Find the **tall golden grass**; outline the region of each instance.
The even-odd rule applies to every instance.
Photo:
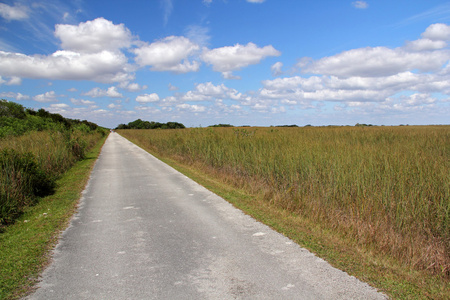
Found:
[[[395,257],[413,269],[426,269],[449,278],[450,269],[450,126],[402,126],[398,127],[316,127],[294,128],[202,128],[178,130],[122,130],[120,134],[158,153],[202,168],[231,185],[259,196],[273,204],[340,232],[348,238],[356,239],[363,246]]]
[[[11,136],[7,138],[0,139],[0,225],[11,224],[21,214],[25,207],[33,205],[38,201],[38,197],[51,193],[55,185],[55,180],[66,171],[78,160],[83,158],[86,151],[92,148],[107,133],[98,130],[88,133],[78,130],[29,132],[19,137]]]
[[[11,137],[0,140],[0,149],[12,149],[20,153],[32,152],[38,164],[47,172],[58,176],[68,169],[73,163],[83,156],[82,152],[84,152],[96,145],[102,136],[102,133],[99,131],[87,134],[77,131],[68,132],[50,131],[42,131],[38,132],[30,132],[18,137]]]

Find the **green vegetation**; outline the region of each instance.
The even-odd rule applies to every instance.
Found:
[[[0,235],[0,299],[18,299],[31,291],[38,278],[38,276],[49,262],[50,257],[48,253],[56,243],[61,231],[65,229],[76,208],[78,201],[89,177],[90,173],[106,137],[106,134],[90,152],[85,153],[85,159],[75,162],[74,166],[56,180],[54,194],[42,198],[35,206],[25,208],[23,213],[14,224],[7,226]]]
[[[89,132],[97,130],[104,131],[94,123],[84,120],[83,121],[70,119],[65,118],[58,114],[53,114],[42,109],[35,111],[31,109],[25,109],[22,105],[2,99],[0,102],[0,139],[10,136],[19,136],[31,131],[36,131],[53,130],[60,131],[73,129],[85,132]]]
[[[42,109],[35,112],[16,103],[0,99],[0,227],[11,224],[23,212],[26,207],[36,204],[41,197],[51,194],[54,190],[57,178],[72,166],[76,161],[84,158],[87,151],[93,147],[108,132],[92,122],[67,119],[58,114],[52,114]]]
[[[394,298],[449,299],[450,254],[450,126],[419,126],[385,127],[358,126],[354,127],[255,128],[242,129],[230,128],[201,128],[178,131],[118,131],[122,135],[191,174],[206,186],[228,199],[237,206],[282,232],[344,270],[385,291]]]
[[[3,149],[0,153],[0,167],[2,171],[1,181],[0,202],[0,224],[7,224],[13,222],[15,219],[25,207],[35,204],[36,197],[48,195],[52,193],[54,188],[55,183],[50,174],[44,172],[40,166],[36,162],[35,158],[31,152],[20,153],[12,149]]]
[[[208,126],[209,127],[234,127],[233,125],[229,124],[217,124]]]
[[[274,127],[300,127],[298,125],[294,124],[292,125],[278,125]]]
[[[17,299],[30,289],[47,262],[48,252],[53,246],[60,231],[64,229],[74,210],[102,144],[106,138],[108,131],[91,122],[68,119],[58,114],[52,114],[40,108],[37,112],[16,103],[0,99],[0,299]]]
[[[122,124],[118,125],[116,129],[182,129],[186,127],[183,124],[175,122],[162,123],[151,121],[152,122],[146,121],[139,119],[136,120],[131,122],[127,124]]]

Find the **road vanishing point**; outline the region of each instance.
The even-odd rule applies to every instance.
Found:
[[[77,212],[54,250],[52,262],[44,272],[35,292],[26,299],[243,299],[388,299],[365,283],[335,268],[289,239],[243,213],[221,198],[170,167],[116,133],[112,133],[108,138],[97,161],[83,195]]]

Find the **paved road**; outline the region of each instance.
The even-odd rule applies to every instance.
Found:
[[[336,269],[285,237],[247,216],[222,199],[161,162],[114,132],[107,139],[82,198],[78,213],[62,237],[54,253],[54,261],[44,273],[38,289],[29,299],[365,299],[382,299],[386,298],[364,283]]]

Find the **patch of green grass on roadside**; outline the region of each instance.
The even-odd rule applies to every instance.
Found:
[[[67,226],[76,209],[82,192],[89,178],[92,169],[106,138],[105,136],[86,156],[83,160],[78,162],[57,181],[57,187],[54,194],[40,199],[38,204],[27,209],[15,223],[5,228],[0,235],[0,299],[17,299],[32,291],[34,285],[37,281],[38,277],[50,260],[50,252],[56,244],[60,234]]]
[[[353,240],[337,232],[324,228],[320,224],[316,224],[293,213],[270,204],[256,195],[251,195],[242,190],[236,189],[214,178],[214,174],[207,174],[203,171],[146,149],[150,153],[162,161],[200,184],[225,199],[239,209],[283,234],[327,261],[332,265],[369,284],[387,295],[391,299],[450,299],[450,286],[446,280],[438,276],[432,275],[425,271],[416,271],[403,267],[399,262],[392,258],[370,250],[364,249],[358,245],[358,241]],[[137,141],[132,141],[140,145]]]

